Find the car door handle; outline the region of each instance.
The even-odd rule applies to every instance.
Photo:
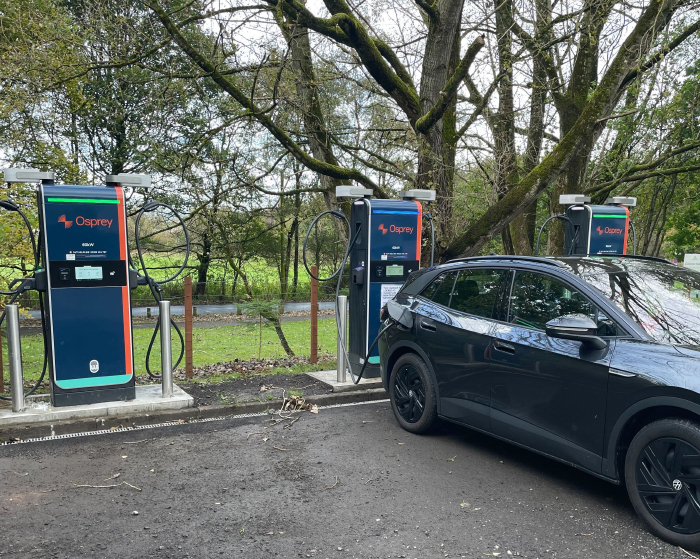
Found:
[[[424,320],[420,320],[420,325],[422,329],[434,332],[436,331],[437,327],[433,324]]]
[[[499,341],[495,341],[494,344],[494,348],[499,351],[514,355],[515,353],[515,347],[512,345]]]

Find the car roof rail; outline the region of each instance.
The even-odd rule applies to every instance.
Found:
[[[622,255],[614,255],[588,255],[591,257],[603,258],[604,257],[614,258],[629,259],[634,259],[652,261],[662,262],[668,264],[674,264],[674,263],[660,257],[641,255],[632,255],[628,254]]]
[[[454,259],[445,263],[475,262],[482,261],[512,261],[531,262],[549,265],[563,268],[564,264],[551,258],[539,256],[499,255],[489,255],[485,256],[476,256]]]

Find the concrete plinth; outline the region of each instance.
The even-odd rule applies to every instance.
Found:
[[[350,375],[346,373],[346,382],[341,383],[337,382],[337,370],[328,370],[326,371],[308,372],[307,375],[320,381],[330,387],[333,392],[347,392],[367,390],[367,389],[382,388],[382,383],[380,378],[365,379],[361,379],[359,384],[354,384],[351,379]]]
[[[160,385],[150,385],[146,386],[136,386],[136,399],[129,401],[109,402],[56,408],[51,405],[48,395],[29,396],[25,400],[26,409],[21,412],[13,412],[8,408],[0,408],[0,428],[11,426],[37,424],[89,418],[94,419],[135,415],[166,410],[174,410],[194,407],[194,399],[182,389],[173,385],[173,397],[163,398]]]

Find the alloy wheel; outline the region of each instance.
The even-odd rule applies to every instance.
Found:
[[[426,398],[425,387],[418,371],[413,365],[404,365],[395,376],[394,389],[395,403],[401,417],[408,423],[415,423],[420,420],[425,408]]]
[[[636,467],[636,484],[639,495],[652,516],[664,527],[679,534],[694,534],[700,532],[700,451],[689,443],[678,438],[664,437],[655,440],[648,444],[639,455]]]

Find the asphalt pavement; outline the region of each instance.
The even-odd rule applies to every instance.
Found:
[[[316,415],[306,411],[276,425],[266,417],[249,417],[0,447],[0,557],[103,558],[268,558],[272,557],[359,558],[527,557],[532,558],[689,558],[688,554],[649,535],[634,513],[624,489],[545,458],[446,422],[429,436],[414,436],[398,428],[387,402],[322,409]]]

